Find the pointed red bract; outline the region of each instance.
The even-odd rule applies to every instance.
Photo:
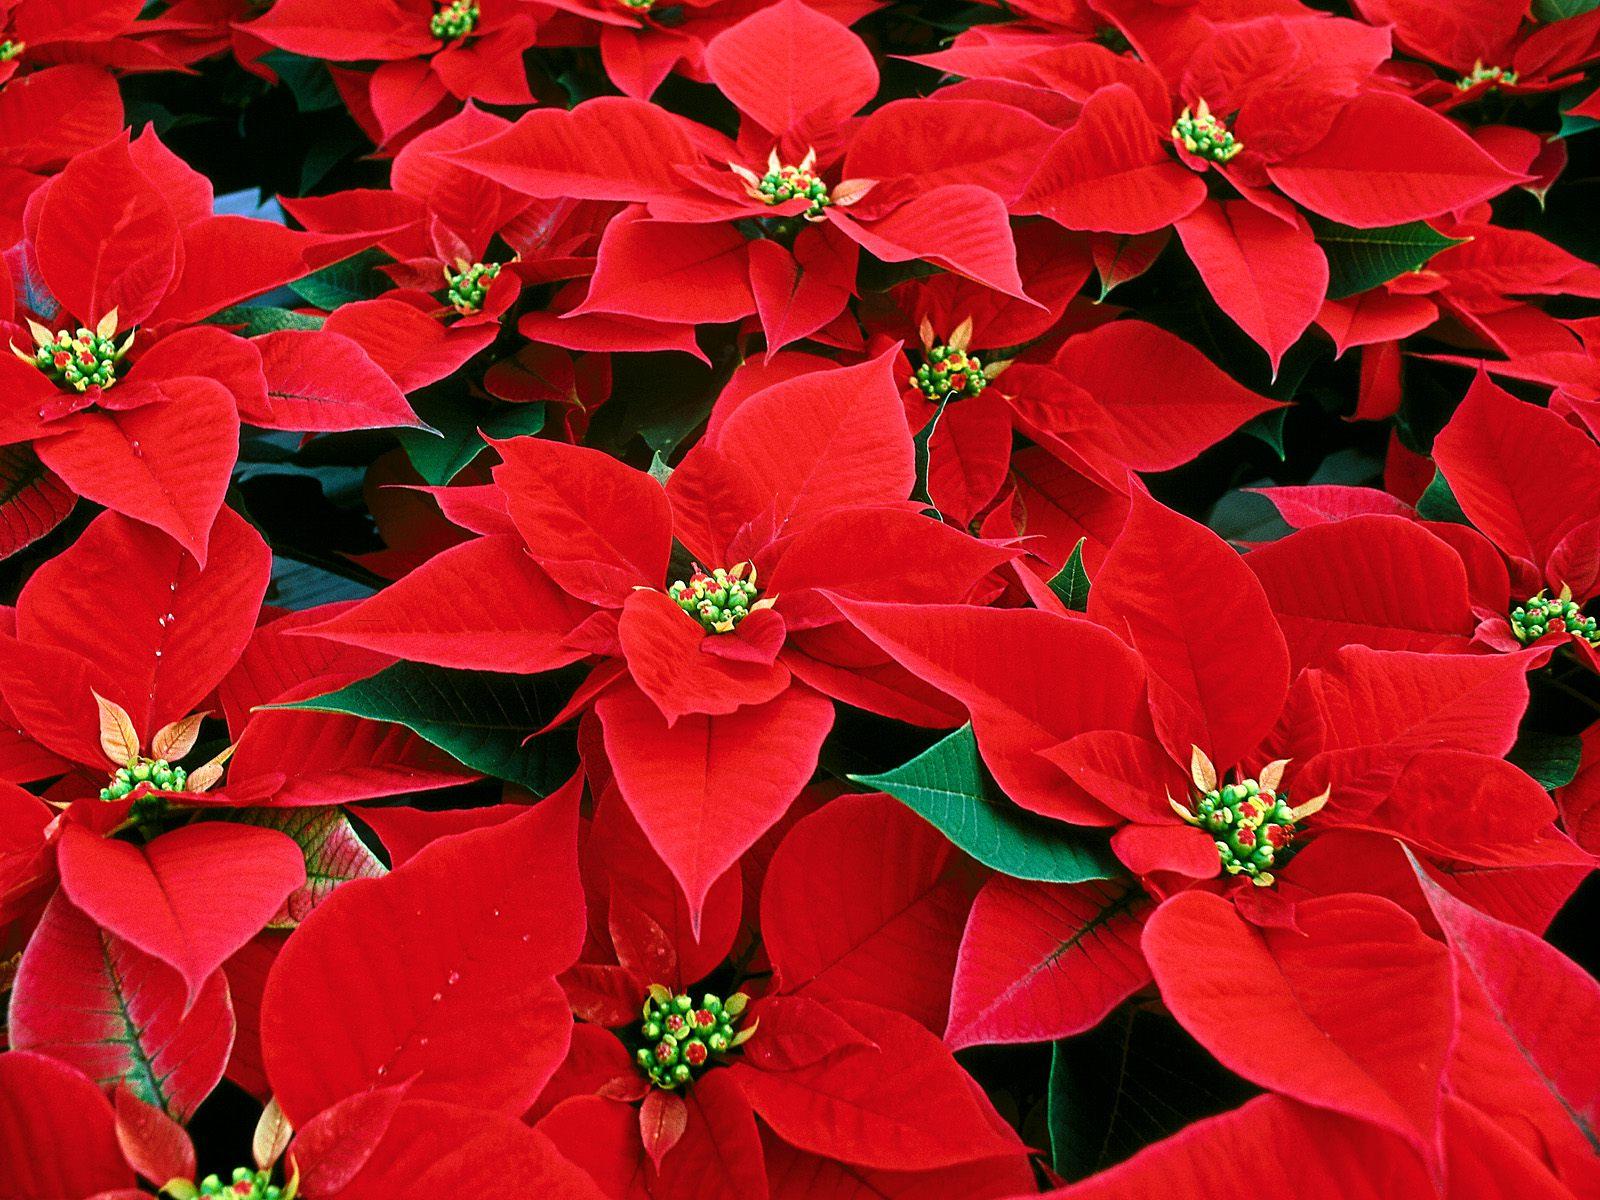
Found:
[[[986,884],[974,903],[961,944],[945,1040],[953,1049],[978,1044],[1051,1041],[1088,1030],[1151,978],[1138,946],[1141,925],[1150,904],[1140,893],[1118,883],[1061,884],[1032,882],[997,876]]]
[[[290,894],[305,881],[305,861],[295,841],[276,830],[218,822],[191,825],[170,831],[140,847],[100,837],[70,823],[63,831],[58,856],[64,890],[76,905],[106,929],[173,967],[184,979],[191,1003],[225,960],[262,929]]]
[[[1207,529],[1147,498],[1135,495],[1127,523],[1092,584],[1089,613],[1126,637],[1142,656],[1152,676],[1151,708],[1166,748],[1181,763],[1190,747],[1198,746],[1220,765],[1234,765],[1253,749],[1278,718],[1289,683],[1289,654],[1263,588],[1239,556]]]
[[[1147,921],[1142,943],[1164,1001],[1182,1025],[1227,1066],[1285,1096],[1371,1122],[1406,1139],[1429,1161],[1438,1158],[1444,1065],[1453,1036],[1456,1009],[1452,972],[1445,949],[1424,935],[1412,917],[1386,899],[1353,895],[1322,897],[1297,905],[1297,930],[1253,929],[1223,899],[1203,892],[1187,892],[1167,901]]]
[[[576,795],[553,796],[520,818],[438,842],[381,879],[356,880],[341,887],[291,937],[274,965],[263,1003],[261,1025],[267,1072],[283,1111],[296,1123],[366,1088],[414,1079],[410,1098],[446,1100],[509,1113],[525,1111],[565,1052],[571,1029],[567,1006],[553,977],[576,957],[583,930],[583,902],[576,869]]]
[[[956,951],[972,892],[959,878],[948,841],[913,812],[888,797],[843,797],[796,824],[773,857],[762,890],[761,928],[774,966],[786,994],[829,1000],[837,998],[860,1000],[906,1013],[938,1033],[943,1027]]]

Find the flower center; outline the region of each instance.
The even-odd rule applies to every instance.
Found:
[[[26,44],[21,41],[15,41],[9,38],[0,38],[0,62],[10,61],[21,55],[26,48]]]
[[[198,1183],[198,1195],[205,1197],[225,1197],[229,1200],[281,1200],[283,1190],[270,1182],[271,1172],[264,1170],[253,1172],[243,1166],[233,1170],[231,1182],[225,1184],[215,1173],[206,1177]]]
[[[1262,788],[1257,781],[1249,779],[1206,792],[1196,800],[1196,825],[1213,835],[1223,869],[1230,875],[1246,875],[1258,886],[1269,886],[1276,880],[1270,870],[1287,862],[1293,851],[1296,822],[1286,794]]]
[[[1230,875],[1243,875],[1259,886],[1270,886],[1277,881],[1272,869],[1284,866],[1293,854],[1297,825],[1326,806],[1329,790],[1299,806],[1290,806],[1288,795],[1280,786],[1288,760],[1273,761],[1261,770],[1259,779],[1245,779],[1233,784],[1220,784],[1213,763],[1198,747],[1194,747],[1190,773],[1194,786],[1189,807],[1169,797],[1170,806],[1183,820],[1209,834],[1214,840],[1222,869]]]
[[[646,13],[650,11],[657,0],[619,0],[623,7],[627,8],[635,12]]]
[[[107,801],[121,800],[145,784],[152,790],[177,792],[185,790],[188,775],[184,768],[171,765],[164,759],[153,759],[141,756],[128,765],[117,769],[112,775],[108,786],[100,790],[100,799]]]
[[[464,38],[473,32],[479,19],[479,6],[472,0],[453,0],[430,18],[430,32],[437,38],[446,41]]]
[[[668,1091],[690,1084],[714,1061],[750,1039],[755,1027],[738,1031],[738,1023],[747,1006],[749,997],[737,992],[725,1000],[707,993],[698,1008],[687,994],[672,994],[665,986],[653,984],[642,1008],[641,1044],[634,1059],[655,1086]]]
[[[119,347],[112,338],[113,329],[102,332],[80,327],[73,333],[63,330],[52,335],[41,326],[34,326],[36,349],[31,358],[19,351],[19,356],[31,361],[46,375],[62,387],[82,393],[94,386],[106,391],[116,383],[117,366],[128,350],[132,340],[131,332]]]
[[[762,176],[756,187],[758,196],[771,207],[796,198],[806,198],[811,202],[803,215],[809,218],[820,216],[822,210],[833,203],[827,185],[817,176],[804,166],[782,165]]]
[[[1547,597],[1543,590],[1511,611],[1510,621],[1514,634],[1523,645],[1529,645],[1551,632],[1567,633],[1600,649],[1600,627],[1595,618],[1583,615],[1579,606],[1571,598],[1570,593],[1564,589],[1561,596],[1554,598]]]
[[[1467,91],[1485,82],[1495,86],[1503,85],[1508,86],[1517,84],[1518,72],[1497,66],[1486,66],[1479,60],[1471,72],[1457,80],[1456,87],[1462,91]]]
[[[1243,143],[1237,140],[1227,128],[1224,122],[1211,113],[1206,102],[1201,100],[1193,113],[1186,106],[1170,131],[1174,141],[1192,154],[1224,165],[1242,151]]]
[[[733,631],[756,608],[772,606],[770,601],[761,601],[753,562],[737,564],[731,571],[718,567],[707,574],[697,565],[687,581],[676,581],[668,587],[667,594],[689,615],[697,619],[707,633],[725,633]]]
[[[470,315],[480,311],[490,286],[500,273],[502,264],[496,263],[473,263],[469,265],[462,260],[457,260],[457,270],[453,271],[448,265],[442,269],[447,285],[447,298],[454,308],[463,315]]]
[[[952,345],[943,343],[932,346],[926,353],[926,361],[915,370],[913,378],[916,385],[930,401],[939,403],[947,397],[955,398],[976,396],[984,390],[990,381],[982,363],[978,357]]]

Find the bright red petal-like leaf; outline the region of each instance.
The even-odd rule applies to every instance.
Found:
[[[1218,1147],[1250,1147],[1256,1175],[1249,1185],[1255,1200],[1391,1200],[1395,1197],[1435,1195],[1435,1188],[1416,1152],[1409,1145],[1367,1122],[1348,1119],[1276,1096],[1262,1096],[1231,1112],[1197,1122],[1143,1150],[1128,1161],[1075,1185],[1044,1193],[1053,1200],[1148,1200],[1153,1195],[1193,1197],[1226,1196],[1239,1187],[1239,1164],[1234,1153],[1218,1151]]]
[[[1089,1029],[1151,977],[1139,947],[1139,931],[1151,905],[1138,890],[1116,882],[1072,884],[1039,883],[997,876],[987,882],[974,903],[962,941],[945,1040],[953,1049],[978,1044],[1051,1041]]]
[[[207,697],[243,650],[255,626],[271,570],[271,553],[257,532],[237,514],[224,509],[212,530],[204,570],[182,547],[158,531],[115,513],[102,514],[68,549],[36,570],[23,591],[18,603],[18,636],[25,641],[67,648],[101,664],[116,689],[106,696],[128,711],[145,744],[159,727],[188,715]]]
[[[1399,516],[1371,515],[1315,525],[1245,555],[1245,561],[1260,580],[1287,639],[1294,669],[1322,664],[1341,646],[1354,643],[1378,649],[1440,652],[1465,649],[1475,627],[1465,570],[1455,551],[1416,522]]]
[[[1007,795],[1023,807],[1075,823],[1102,825],[1116,823],[1110,808],[1075,786],[1039,752],[1086,731],[1097,729],[1145,730],[1144,671],[1138,656],[1116,637],[1090,623],[1030,610],[996,610],[972,606],[864,604],[839,600],[839,606],[861,632],[921,678],[960,701],[969,711],[984,760]]]
[[[771,1185],[770,1200],[943,1200],[958,1196],[963,1200],[994,1200],[1033,1193],[1034,1177],[1026,1159],[1015,1156],[927,1171],[884,1171],[838,1162],[824,1155],[809,1155],[769,1135],[766,1141],[766,1155]]]
[[[711,1072],[685,1093],[684,1104],[688,1121],[682,1134],[660,1160],[656,1191],[662,1195],[693,1195],[699,1200],[741,1200],[768,1195],[768,1178],[760,1138],[749,1102],[728,1072]]]
[[[222,384],[207,378],[190,376],[166,380],[154,385],[167,399],[125,411],[94,410],[77,413],[53,426],[59,433],[34,443],[39,458],[79,495],[164,531],[204,564],[210,531],[222,504],[238,452],[239,418],[234,397]]]
[[[642,200],[682,191],[686,183],[673,167],[699,160],[683,120],[660,107],[627,97],[597,97],[571,109],[543,108],[524,114],[511,129],[467,149],[447,154],[446,158],[525,195],[551,199]]]
[[[97,1086],[71,1067],[49,1056],[21,1050],[0,1054],[0,1195],[21,1199],[89,1197],[100,1191],[132,1187],[135,1180],[118,1147],[112,1106]]]
[[[761,1119],[789,1144],[842,1161],[891,1170],[929,1169],[1021,1153],[1015,1134],[998,1130],[968,1078],[936,1037],[909,1017],[862,1002],[835,1000],[828,1006],[873,1043],[874,1048],[859,1048],[789,1070],[764,1071],[739,1063],[729,1069]]]
[[[521,1114],[565,1055],[571,1016],[553,976],[575,960],[583,937],[584,913],[576,866],[576,794],[551,797],[515,820],[438,841],[383,878],[349,882],[315,910],[288,941],[269,978],[260,1021],[267,1071],[284,1112],[298,1125],[337,1101],[374,1086],[415,1078],[411,1098],[459,1099],[481,1108]]]
[[[1168,899],[1149,919],[1141,942],[1165,1004],[1184,1027],[1231,1069],[1283,1095],[1367,1121],[1400,1135],[1431,1160],[1437,1158],[1444,1064],[1453,1035],[1456,1009],[1452,971],[1445,948],[1426,936],[1411,916],[1386,899],[1352,894],[1309,899],[1296,906],[1298,929],[1255,929],[1244,922],[1224,898],[1195,890]]]
[[[593,604],[619,608],[637,586],[663,587],[671,548],[671,515],[665,491],[656,479],[596,450],[535,438],[518,438],[495,444],[503,461],[493,473],[529,555],[564,590]]]
[[[1542,570],[1561,539],[1580,522],[1600,515],[1600,500],[1590,482],[1600,474],[1600,446],[1576,427],[1546,409],[1520,401],[1480,374],[1434,445],[1433,455],[1467,517],[1507,554],[1526,559]]]
[[[1517,183],[1519,179],[1446,119],[1405,96],[1373,90],[1359,96],[1340,111],[1327,137],[1304,153],[1266,168],[1274,183],[1290,197],[1319,215],[1359,228],[1377,228],[1433,217],[1495,197]]]
[[[648,219],[618,219],[607,227],[598,252],[598,261],[584,303],[573,312],[579,316],[594,313],[646,320],[679,323],[718,323],[735,321],[757,310],[750,283],[746,239],[733,225],[724,223],[684,224]]]
[[[893,354],[886,353],[867,363],[809,374],[774,384],[743,401],[720,428],[715,448],[761,482],[764,493],[771,495],[778,531],[836,508],[900,503],[908,497],[916,479],[913,445],[893,372]],[[676,508],[678,490],[669,479],[668,493]]]
[[[704,47],[705,69],[710,80],[741,113],[775,136],[794,135],[803,141],[832,132],[875,96],[878,85],[878,67],[868,46],[843,24],[800,0],[782,0],[758,8],[752,15],[716,36]]]
[[[970,184],[945,184],[920,192],[888,214],[863,223],[839,214],[849,209],[825,208],[830,220],[874,256],[888,264],[923,259],[1011,297],[1027,298],[1018,272],[1015,246],[1004,201],[990,189]]]
[[[33,1049],[70,1063],[104,1085],[123,1081],[139,1099],[161,1106],[176,1119],[187,1120],[222,1076],[235,1033],[227,981],[221,972],[213,972],[190,998],[181,977],[168,966],[98,927],[95,922],[60,893],[49,904],[20,964],[11,1001],[10,1039],[17,1049]]]
[[[319,1112],[294,1133],[293,1147],[302,1187],[308,1195],[340,1193],[366,1165],[385,1137],[410,1089],[410,1081],[354,1094]]]
[[[400,300],[380,298],[343,305],[330,315],[322,327],[325,333],[335,333],[355,341],[405,394],[451,375],[493,340],[498,327],[491,323],[445,326],[441,321]]]
[[[561,1155],[549,1137],[507,1115],[473,1107],[410,1098],[398,1108],[384,1138],[362,1172],[339,1194],[342,1200],[396,1200],[456,1193],[488,1195],[502,1188],[512,1195],[582,1200],[608,1200],[591,1178]]]
[[[594,706],[604,728],[605,748],[623,797],[646,835],[682,886],[696,930],[709,888],[787,809],[814,772],[819,749],[834,721],[833,703],[810,689],[796,684],[772,700],[720,716],[686,715],[670,727],[651,701],[635,688],[612,689]]]
[[[1420,749],[1457,749],[1500,757],[1513,746],[1528,697],[1525,665],[1514,656],[1443,655],[1371,650],[1354,644],[1337,651],[1326,668],[1306,670],[1297,679],[1285,710],[1284,730],[1289,731],[1291,755],[1309,760],[1300,764],[1312,796],[1331,783],[1341,805],[1362,811],[1385,798],[1399,771]]]
[[[80,154],[49,184],[40,208],[36,252],[39,268],[52,293],[77,320],[91,328],[116,309],[119,329],[129,329],[145,319],[156,307],[180,265],[179,225],[163,197],[137,170],[125,139],[119,137],[92,151]]]
[[[532,561],[524,545],[516,538],[500,535],[480,538],[446,550],[363,603],[309,628],[308,632],[387,655],[459,669],[476,669],[528,674],[549,670],[582,658],[583,650],[564,647],[565,636],[592,611],[588,605],[574,600]]]
[[[1289,687],[1289,653],[1263,588],[1238,555],[1212,532],[1143,495],[1135,495],[1126,526],[1092,583],[1089,614],[1126,635],[1142,655],[1152,676],[1151,707],[1167,750],[1181,763],[1192,745],[1201,747],[1223,770],[1240,762],[1277,720]]]
[[[826,1002],[837,997],[866,1001],[908,1014],[936,1032],[943,1028],[955,955],[973,892],[952,870],[950,845],[939,832],[901,804],[884,796],[842,797],[798,822],[780,845],[767,870],[761,898],[761,933],[785,994],[806,996]]]
[[[127,1160],[144,1179],[160,1186],[176,1178],[192,1181],[196,1176],[195,1148],[186,1131],[159,1107],[140,1099],[126,1083],[118,1083],[113,1094],[118,1142]]]
[[[1280,403],[1259,395],[1237,383],[1192,346],[1172,334],[1144,322],[1119,320],[1067,340],[1055,358],[1057,367],[1104,408],[1119,432],[1129,466],[1138,471],[1162,471],[1183,465],[1257,415],[1281,407]]]
[[[254,425],[305,432],[325,432],[380,428],[423,428],[398,386],[353,338],[325,330],[280,330],[252,340],[260,351],[267,384],[268,411],[244,414]]]
[[[1593,1056],[1574,1052],[1567,1030],[1592,1029],[1600,1018],[1600,986],[1581,968],[1541,938],[1521,928],[1495,920],[1451,895],[1418,867],[1423,894],[1446,935],[1459,968],[1464,1010],[1474,1011],[1478,1044],[1462,1044],[1458,1053],[1473,1054],[1492,1045],[1497,1052],[1496,1075],[1508,1073],[1546,1092],[1546,1112],[1559,1108],[1568,1124],[1548,1127],[1543,1136],[1558,1145],[1586,1146],[1591,1155],[1600,1154],[1600,1071]]]
[[[304,859],[293,840],[275,830],[217,822],[179,827],[141,846],[101,837],[71,823],[64,828],[58,854],[64,889],[76,905],[106,929],[175,968],[184,978],[191,1001],[226,959],[262,930],[287,897],[305,881]]]
[[[1068,228],[1126,234],[1146,234],[1165,228],[1196,209],[1207,197],[1203,178],[1172,158],[1143,104],[1131,88],[1118,84],[1099,90],[1086,101],[1076,123],[1063,134],[1041,160],[1018,207],[1018,213],[1038,213]]]
[[[859,248],[833,225],[821,224],[800,231],[792,253],[776,242],[762,239],[750,243],[747,247],[751,287],[770,355],[792,342],[816,332],[841,314],[854,291]]]
[[[771,613],[751,615],[750,623],[734,633],[708,635],[698,621],[687,615],[666,593],[642,590],[627,598],[617,632],[632,680],[651,699],[670,726],[687,715],[727,715],[742,707],[770,702],[789,685],[789,670],[774,660],[776,651],[757,653],[758,645],[743,641],[752,626],[763,627],[762,614],[776,626],[775,638],[782,640],[782,622]],[[756,657],[749,660],[714,652],[719,649],[743,645]]]
[[[1177,223],[1177,232],[1213,299],[1267,354],[1275,375],[1285,352],[1297,342],[1321,310],[1328,283],[1328,261],[1302,217],[1291,224],[1243,199],[1202,205]]]

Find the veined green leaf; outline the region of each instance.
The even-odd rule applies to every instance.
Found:
[[[880,775],[850,775],[853,781],[896,797],[942,831],[957,847],[992,868],[1017,878],[1056,882],[1075,882],[1116,877],[1122,873],[1104,838],[1078,828],[1051,821],[1016,806],[996,786],[981,762],[971,724],[962,727],[907,763]]]

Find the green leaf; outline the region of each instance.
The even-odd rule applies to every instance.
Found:
[[[1569,784],[1577,773],[1581,762],[1581,739],[1577,736],[1525,730],[1520,732],[1516,742],[1506,757],[1512,763],[1534,779],[1548,792]]]
[[[1070,611],[1086,612],[1090,589],[1090,582],[1083,565],[1082,551],[1087,538],[1080,538],[1062,569],[1048,584]]]
[[[452,670],[402,661],[367,679],[356,682],[327,695],[277,707],[341,713],[403,725],[470,768],[528,789],[538,795],[547,795],[569,778],[577,762],[572,739],[554,733],[523,743],[527,736],[542,728],[568,700],[585,671],[579,667],[530,676]]]
[[[314,306],[330,312],[345,304],[374,298],[393,287],[392,281],[375,269],[394,260],[378,249],[368,249],[319,270],[288,285],[295,293]]]
[[[1048,820],[1020,808],[1002,794],[982,764],[971,725],[965,725],[907,763],[880,775],[849,775],[855,783],[895,796],[943,832],[953,844],[985,864],[1012,877],[1049,882],[1075,882],[1118,877],[1122,872],[1105,841],[1074,827]]]
[[[313,330],[321,328],[325,321],[323,316],[299,313],[289,309],[265,305],[236,305],[223,309],[207,319],[206,323],[229,326],[242,326],[239,331],[243,337],[253,337],[281,330]]]
[[[432,486],[445,486],[486,447],[481,433],[498,439],[535,434],[543,429],[546,417],[545,403],[537,402],[504,406],[499,412],[476,404],[464,396],[435,392],[420,392],[411,399],[417,414],[439,433],[435,434],[425,430],[405,429],[398,431],[399,441],[417,472]]]
[[[915,474],[916,481],[910,498],[914,501],[927,506],[937,518],[939,512],[933,504],[928,488],[928,479],[930,463],[930,444],[939,422],[954,393],[949,393],[940,402],[934,414],[913,438]]]
[[[302,114],[332,110],[342,106],[342,101],[326,64],[320,60],[307,58],[279,49],[274,49],[261,56],[260,61],[274,70],[293,96],[296,108]]]
[[[1600,0],[1532,0],[1532,14],[1536,20],[1548,23],[1572,18],[1591,11],[1600,6]]]
[[[1442,472],[1436,469],[1435,476],[1417,502],[1417,513],[1425,520],[1470,525],[1470,522],[1460,507],[1448,482]]]
[[[289,896],[281,909],[267,925],[272,929],[296,928],[338,885],[360,878],[373,878],[385,874],[387,869],[357,835],[342,810],[335,806],[279,809],[261,808],[233,810],[226,814],[227,820],[280,830],[292,838],[301,848],[306,864],[306,883]]]
[[[1467,240],[1447,237],[1421,221],[1383,228],[1359,229],[1318,217],[1311,217],[1311,225],[1317,241],[1327,255],[1330,277],[1327,296],[1339,298],[1364,292],[1400,275],[1420,269],[1437,252]]]
[[[1289,407],[1280,407],[1260,413],[1240,427],[1240,432],[1255,438],[1270,448],[1280,461],[1285,461],[1286,455],[1283,438],[1285,422],[1290,411]]]

